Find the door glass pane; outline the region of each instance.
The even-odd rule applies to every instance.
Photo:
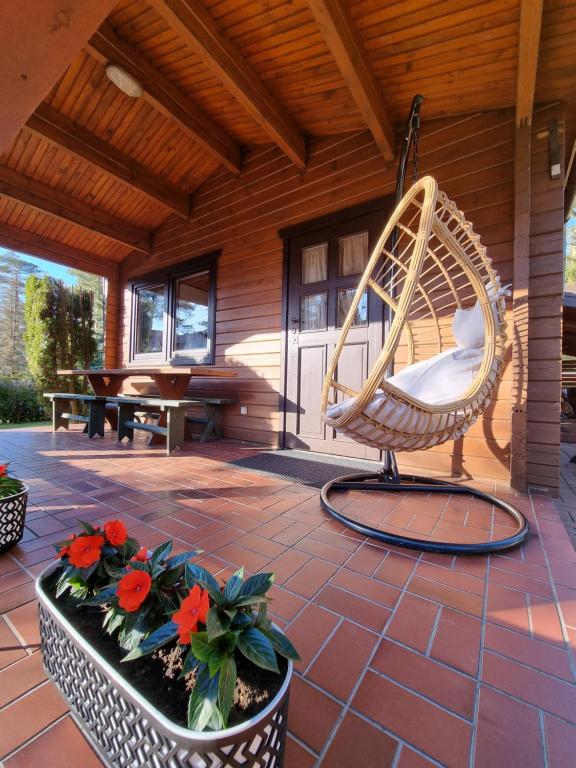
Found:
[[[368,232],[362,232],[339,239],[339,268],[338,272],[339,276],[347,276],[363,273],[368,261]]]
[[[327,296],[326,292],[313,294],[302,297],[301,302],[301,322],[300,331],[322,330],[326,328],[327,324]]]
[[[327,242],[302,249],[302,283],[305,284],[320,282],[327,279],[327,269],[328,247]]]
[[[338,290],[338,327],[341,327],[344,323],[353,300],[356,293],[356,288]],[[353,323],[353,327],[362,326],[366,326],[368,321],[367,294],[368,293],[364,292],[357,308]]]
[[[178,353],[186,351],[207,351],[208,347],[209,301],[209,272],[207,271],[178,280],[176,284],[176,301],[174,350]]]
[[[165,285],[156,286],[139,289],[137,293],[137,328],[135,350],[137,354],[156,353],[162,352],[163,348],[164,324],[165,296]]]

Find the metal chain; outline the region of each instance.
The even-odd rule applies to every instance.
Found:
[[[418,177],[419,163],[419,127],[415,126],[413,133],[413,142],[412,165],[412,183],[416,182]]]

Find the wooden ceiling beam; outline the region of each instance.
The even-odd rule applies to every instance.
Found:
[[[0,245],[9,249],[41,258],[72,268],[90,272],[107,278],[116,277],[119,273],[119,263],[107,260],[93,254],[76,249],[68,245],[29,231],[23,230],[0,222]]]
[[[355,102],[373,136],[375,141],[386,161],[390,162],[394,159],[395,141],[394,125],[380,87],[369,62],[360,36],[345,0],[307,0],[319,26],[325,41],[330,49],[340,71],[346,81]]]
[[[536,83],[538,59],[543,8],[543,0],[521,0],[519,34],[516,105],[516,126],[530,125],[532,116]]]
[[[83,0],[79,2],[63,0],[3,0],[0,4],[0,101],[2,107],[2,117],[0,121],[0,153],[6,151],[30,115],[62,75],[93,33],[116,5],[117,0]]]
[[[70,223],[75,224],[146,254],[151,252],[151,236],[149,232],[119,219],[82,201],[77,200],[62,192],[6,167],[0,167],[0,194],[44,212],[48,213]]]
[[[239,145],[157,69],[137,50],[120,38],[109,23],[105,22],[91,39],[87,47],[90,54],[102,64],[114,63],[120,66],[140,82],[144,90],[143,98],[162,114],[176,123],[182,131],[200,145],[233,173],[239,173],[241,162],[241,151]]]
[[[189,218],[189,197],[184,193],[171,187],[161,178],[157,176],[141,165],[112,146],[106,141],[91,133],[43,102],[27,120],[27,128],[52,143],[65,149],[90,165],[111,175],[185,219]]]
[[[200,0],[151,0],[152,4],[181,38],[202,60],[246,110],[274,141],[300,169],[306,166],[306,143],[303,135],[295,122],[247,63],[233,42],[222,34],[208,11]]]

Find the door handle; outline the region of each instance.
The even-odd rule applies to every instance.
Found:
[[[301,321],[300,318],[298,318],[292,317],[290,320],[291,323],[298,325],[300,325]]]

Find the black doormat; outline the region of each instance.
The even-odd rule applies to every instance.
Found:
[[[280,478],[312,487],[321,488],[328,482],[340,476],[357,472],[376,472],[383,466],[378,462],[329,456],[324,454],[312,453],[296,450],[275,450],[260,453],[247,457],[231,461],[230,464],[246,469],[256,470],[268,473]]]

